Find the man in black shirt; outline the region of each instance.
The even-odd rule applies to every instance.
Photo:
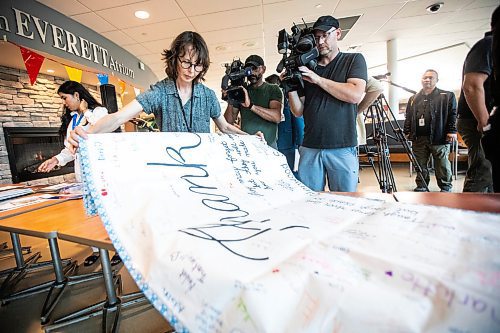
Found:
[[[493,104],[496,109],[490,113],[488,124],[483,132],[483,136],[481,142],[486,157],[490,162],[492,166],[493,192],[500,193],[500,6],[495,9],[493,13],[491,22],[492,34],[492,51],[493,71],[491,85]]]
[[[483,130],[488,125],[489,114],[493,107],[493,101],[491,91],[491,85],[493,69],[492,60],[492,39],[491,32],[487,32],[485,37],[476,43],[469,52],[465,60],[463,68],[463,77],[462,90],[458,104],[458,116],[457,127],[468,149],[468,168],[463,189],[464,192],[493,192],[493,187],[491,163],[486,158],[480,143]]]
[[[364,57],[358,53],[343,53],[339,51],[337,43],[341,35],[341,31],[338,20],[331,16],[321,16],[315,23],[313,28],[316,41],[320,54],[317,68],[313,71],[304,66],[299,67],[305,82],[304,95],[300,97],[296,91],[289,92],[289,101],[292,112],[297,117],[304,116],[305,128],[303,144],[299,149],[300,155],[298,177],[305,185],[315,191],[323,191],[325,186],[325,176],[328,176],[330,191],[356,191],[358,176],[358,167],[356,129],[357,104],[361,101],[365,89],[367,78],[367,69]]]
[[[404,132],[412,142],[413,151],[418,163],[422,169],[422,174],[427,186],[430,180],[428,167],[427,167],[431,154],[434,159],[435,174],[437,182],[442,192],[450,192],[452,187],[452,175],[451,164],[448,158],[450,150],[449,143],[457,139],[456,120],[456,99],[453,93],[436,88],[438,80],[438,74],[434,69],[429,69],[424,74],[421,81],[423,89],[418,93],[409,98],[406,110],[406,116],[404,126]],[[414,191],[423,192],[427,190],[421,179],[416,177],[417,186]]]

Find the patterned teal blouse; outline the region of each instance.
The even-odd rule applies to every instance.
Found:
[[[153,113],[156,117],[158,126],[162,132],[189,132],[204,133],[210,133],[210,118],[217,119],[221,114],[220,105],[214,91],[200,83],[195,84],[192,96],[182,108],[181,104],[181,100],[176,90],[175,83],[173,80],[167,78],[150,86],[150,89],[139,95],[136,99],[140,103],[147,114]]]

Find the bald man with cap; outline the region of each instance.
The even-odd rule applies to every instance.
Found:
[[[365,89],[367,78],[367,67],[364,57],[358,53],[344,53],[339,51],[338,42],[342,34],[338,20],[331,16],[320,16],[312,27],[318,49],[320,54],[317,67],[313,70],[304,66],[298,67],[304,80],[304,96],[299,96],[297,91],[289,92],[288,96],[291,109],[295,116],[303,116],[305,124],[304,141],[299,149],[300,155],[298,177],[306,186],[315,191],[323,191],[326,183],[325,178],[328,177],[330,191],[352,192],[356,191],[358,179],[358,166],[356,128],[357,105],[362,99]]]

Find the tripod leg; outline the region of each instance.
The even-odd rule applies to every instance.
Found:
[[[383,193],[391,193],[396,190],[396,186],[391,164],[390,159],[390,154],[387,141],[386,118],[382,101],[379,97],[375,103],[371,105],[369,109],[372,115],[373,133],[373,138],[377,147],[378,167],[378,174],[377,178],[380,188]]]
[[[381,109],[392,117],[392,118],[387,117],[387,119],[393,119],[394,120],[389,122],[396,137],[395,140],[401,143],[410,161],[414,165],[417,175],[417,176],[424,186],[425,190],[429,193],[429,189],[422,173],[422,169],[415,156],[410,146],[409,142],[406,138],[395,116],[383,94],[381,94],[378,98],[380,105],[382,105]],[[386,108],[383,107],[385,103]]]

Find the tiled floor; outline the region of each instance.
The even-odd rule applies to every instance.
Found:
[[[394,176],[397,191],[412,191],[416,186],[415,179],[416,175],[413,171],[411,177],[408,163],[395,163],[392,167],[392,172]],[[380,192],[380,186],[373,170],[371,166],[363,166],[360,171],[360,181],[358,187],[358,191],[365,192]],[[462,192],[463,184],[465,175],[463,170],[459,168],[459,172],[456,179],[454,175],[452,183],[453,185],[452,192]],[[430,178],[429,191],[441,191],[437,185],[434,173],[431,173]]]
[[[40,313],[46,293],[42,293],[36,296],[14,301],[0,308],[0,331],[21,333],[26,332],[43,332],[40,322]],[[57,317],[88,305],[101,301],[104,297],[103,280],[99,279],[81,286],[70,287],[69,292],[65,293],[59,305],[56,309],[53,317]],[[166,332],[170,330],[168,324],[156,311],[151,308],[147,311],[141,311],[141,307],[135,311],[131,309],[124,314],[120,325],[120,332]],[[410,178],[408,164],[395,164],[392,168],[398,191],[411,191],[415,186],[415,174]],[[379,184],[371,167],[363,167],[360,172],[360,181],[357,191],[368,192],[381,192]],[[59,240],[60,251],[63,256],[70,257],[82,262],[91,250],[87,247]],[[100,316],[57,332],[100,332]],[[48,260],[50,256],[47,241],[38,238],[26,237],[21,236],[22,245],[31,245],[33,250],[42,252],[42,260]],[[121,268],[120,272],[124,282],[124,293],[135,291],[137,287],[125,269]],[[51,269],[46,272],[26,279],[26,283],[32,285],[52,278]],[[10,258],[0,258],[0,271],[14,265],[14,259]],[[453,183],[453,192],[461,192],[464,177],[462,173]],[[431,174],[430,191],[439,191],[435,179]],[[0,231],[0,243],[6,241],[10,242],[9,234]],[[82,267],[79,273],[85,273],[86,269]],[[92,267],[96,269],[100,268],[98,264]],[[23,284],[18,285],[21,289]]]

